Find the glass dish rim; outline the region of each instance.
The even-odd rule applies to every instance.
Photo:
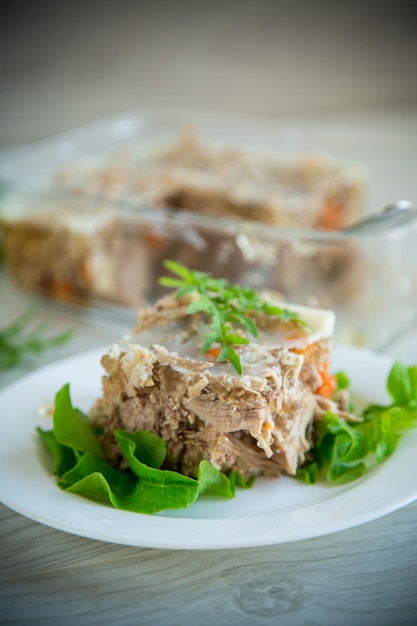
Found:
[[[398,236],[417,224],[417,208],[410,210],[400,223],[387,224],[383,222],[365,229],[332,231],[319,229],[307,229],[278,226],[247,219],[205,216],[185,209],[173,209],[169,207],[156,207],[141,201],[114,200],[98,196],[90,196],[63,191],[53,187],[45,188],[27,184],[4,182],[0,181],[0,222],[8,219],[7,209],[1,208],[2,203],[6,204],[7,194],[28,196],[28,201],[45,201],[66,203],[69,209],[73,203],[78,211],[82,208],[89,212],[107,211],[114,217],[127,219],[131,222],[141,223],[149,217],[153,222],[158,221],[179,228],[187,226],[206,231],[213,230],[217,232],[221,230],[226,234],[233,235],[237,234],[250,237],[261,237],[272,241],[287,238],[291,240],[306,240],[330,243],[334,242],[365,241],[375,237],[388,236],[394,234]]]

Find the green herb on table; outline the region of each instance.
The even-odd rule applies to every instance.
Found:
[[[332,483],[343,484],[359,478],[377,464],[383,462],[395,451],[402,434],[417,427],[417,366],[407,367],[396,361],[388,375],[387,388],[393,402],[387,406],[369,405],[363,413],[363,421],[356,423],[347,423],[331,412],[327,412],[316,428],[314,438],[314,445],[309,454],[311,460],[299,469],[297,476],[302,481],[312,484],[323,478]],[[342,385],[344,389],[347,379],[343,379]]]
[[[209,273],[191,270],[176,262],[167,260],[163,265],[178,277],[161,277],[159,283],[163,286],[177,289],[178,298],[190,293],[198,294],[198,298],[190,303],[187,310],[189,314],[204,312],[210,317],[210,330],[200,351],[201,355],[207,353],[214,344],[219,346],[217,357],[218,361],[228,360],[239,375],[243,372],[239,356],[233,346],[247,344],[250,340],[237,333],[237,329],[244,329],[256,338],[258,334],[256,324],[253,318],[247,315],[248,312],[260,313],[279,318],[285,321],[293,321],[307,331],[309,327],[297,314],[285,308],[280,307],[259,297],[255,290],[237,285],[232,285],[225,279],[215,279]]]
[[[129,471],[121,471],[111,466],[105,459],[98,441],[99,434],[83,413],[72,405],[68,383],[56,394],[53,421],[53,430],[47,431],[37,429],[43,443],[53,458],[53,473],[58,477],[58,486],[64,490],[127,511],[149,514],[168,509],[178,509],[188,507],[202,494],[230,498],[234,498],[236,486],[247,488],[252,485],[253,480],[245,482],[239,473],[233,471],[228,477],[203,460],[199,464],[198,478],[194,479],[170,470],[162,469],[166,454],[166,443],[154,433],[143,431],[130,432],[123,430],[114,430],[114,435],[129,466]]]
[[[0,329],[0,370],[10,369],[17,366],[24,361],[29,354],[34,354],[38,355],[51,348],[62,345],[70,339],[73,331],[67,331],[57,335],[51,335],[47,333],[48,328],[46,322],[42,322],[36,323],[36,314],[34,310],[29,310],[5,328]]]

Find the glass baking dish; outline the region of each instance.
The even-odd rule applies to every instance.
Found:
[[[417,315],[417,267],[416,224],[411,213],[409,223],[346,233],[340,229],[364,215],[372,214],[391,201],[406,197],[414,201],[416,184],[414,180],[415,147],[408,138],[370,133],[362,129],[307,125],[280,125],[255,120],[209,114],[158,112],[125,115],[100,122],[4,155],[0,162],[2,186],[0,213],[7,272],[21,289],[64,303],[117,315],[133,312],[164,293],[158,284],[165,259],[174,259],[187,265],[259,289],[274,291],[285,301],[333,309],[337,315],[336,339],[381,350],[413,323]],[[222,193],[213,195],[213,163],[208,159],[193,177],[188,172],[180,194],[171,192],[155,200],[155,182],[138,192],[135,176],[160,157],[190,125],[215,153],[227,154],[227,175],[222,178]],[[271,190],[274,200],[257,204],[254,218],[254,189],[259,196],[258,171],[252,172],[252,158],[274,168],[279,164],[279,185],[263,179],[261,188]],[[323,210],[342,196],[344,214],[334,230],[324,230]],[[331,183],[336,179],[343,182],[343,193],[338,195]],[[191,151],[186,158],[194,164],[200,157]],[[158,184],[166,179],[166,171],[157,172]],[[125,185],[125,171],[136,174]],[[190,180],[197,181],[190,191]]]

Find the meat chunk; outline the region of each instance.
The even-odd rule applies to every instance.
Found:
[[[311,445],[311,427],[316,407],[315,392],[322,382],[320,375],[321,367],[328,359],[332,314],[323,312],[322,318],[315,312],[312,319],[330,322],[310,333],[296,326],[293,322],[267,318],[259,320],[259,336],[257,340],[237,347],[243,370],[239,376],[228,362],[220,362],[199,353],[208,325],[202,314],[186,315],[186,307],[192,297],[188,295],[180,299],[170,296],[160,300],[154,307],[144,311],[134,332],[126,341],[116,344],[101,360],[106,373],[103,379],[103,392],[92,412],[92,419],[103,428],[102,443],[108,458],[112,464],[123,467],[122,456],[113,435],[115,429],[153,431],[164,439],[167,446],[167,466],[190,476],[197,476],[199,462],[204,459],[225,473],[236,470],[246,478],[259,475],[276,476],[282,473],[295,474]]]

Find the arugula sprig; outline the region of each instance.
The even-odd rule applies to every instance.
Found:
[[[63,344],[70,339],[72,332],[70,330],[54,336],[45,334],[48,329],[46,322],[34,323],[36,318],[36,312],[32,309],[30,309],[6,327],[0,330],[0,370],[10,369],[17,366],[25,359],[28,354],[40,354],[50,348],[58,346]]]
[[[393,401],[388,406],[370,405],[363,411],[363,422],[348,424],[329,410],[317,427],[314,438],[314,446],[310,452],[311,460],[298,470],[297,477],[304,482],[314,484],[322,475],[331,483],[342,484],[359,478],[375,465],[383,462],[394,452],[403,433],[417,427],[417,366],[408,367],[396,361],[391,369],[387,381],[387,389]],[[346,388],[348,380],[344,378],[340,388]]]
[[[271,303],[259,297],[255,290],[238,285],[233,285],[223,278],[214,278],[207,272],[192,270],[172,260],[166,260],[163,265],[174,274],[177,278],[165,276],[160,278],[159,282],[162,286],[176,289],[178,299],[189,293],[196,293],[199,297],[190,303],[187,309],[188,314],[203,312],[210,316],[210,329],[199,353],[204,355],[216,343],[219,347],[218,361],[228,360],[239,375],[243,372],[240,358],[233,346],[248,344],[250,339],[239,334],[238,329],[244,329],[254,337],[258,336],[256,324],[253,318],[247,315],[248,312],[261,313],[270,316],[277,317],[285,321],[293,321],[307,329],[307,324],[294,312]]]

